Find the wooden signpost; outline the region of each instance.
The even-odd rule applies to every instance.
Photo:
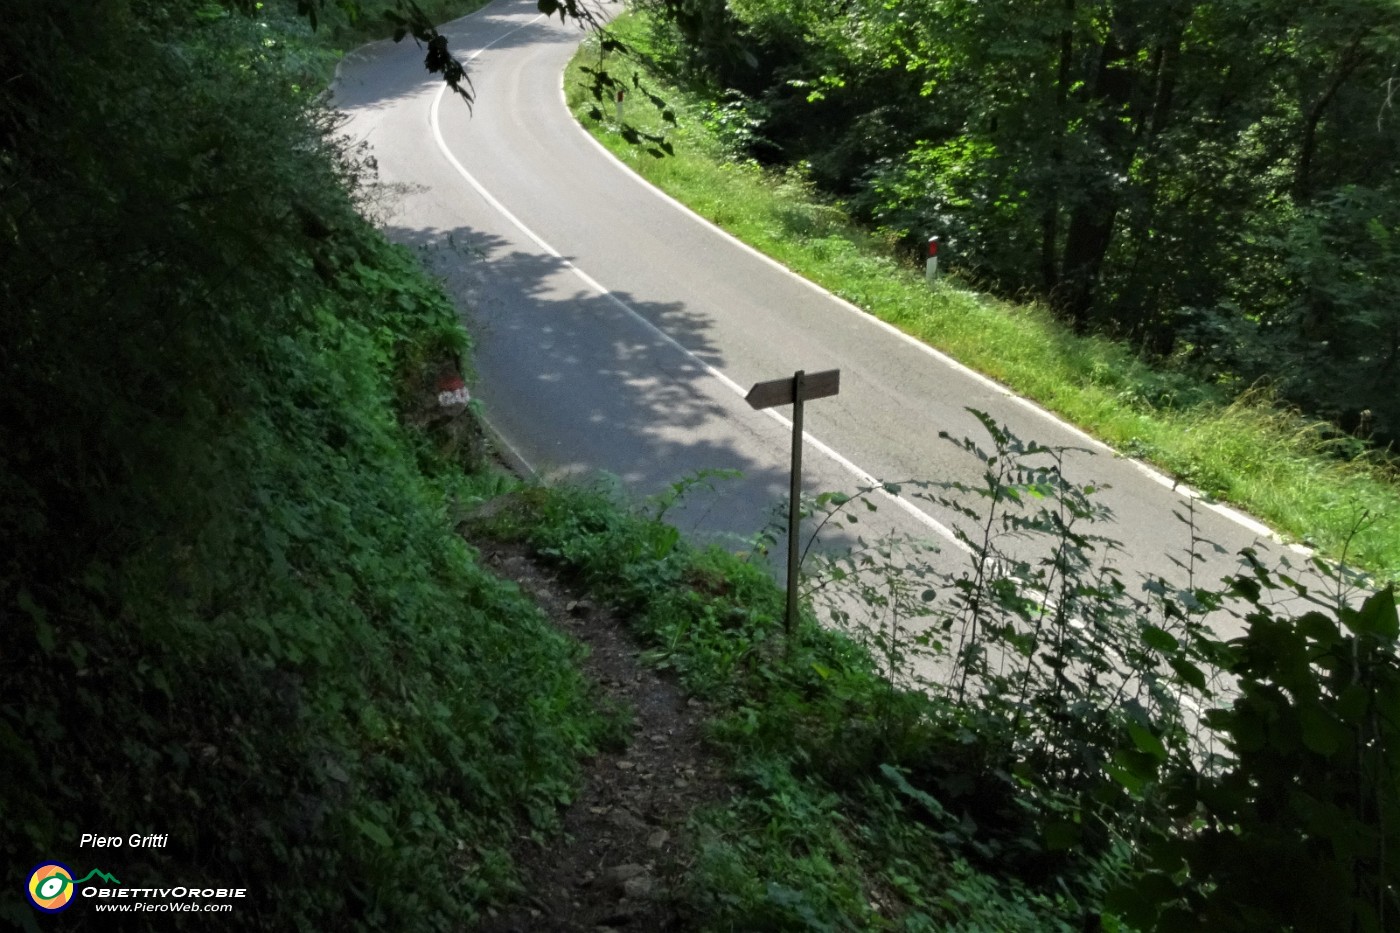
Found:
[[[838,395],[840,370],[829,370],[808,375],[803,371],[797,371],[793,377],[754,384],[744,398],[751,407],[758,410],[789,404],[793,404],[790,491],[788,524],[787,598],[786,602],[785,631],[790,637],[795,630],[797,617],[798,543],[800,518],[801,460],[803,437],[803,401]]]

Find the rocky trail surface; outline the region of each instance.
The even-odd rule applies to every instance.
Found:
[[[562,832],[542,843],[522,839],[516,853],[525,889],[517,903],[487,918],[477,929],[491,933],[602,933],[609,930],[655,932],[688,929],[677,907],[676,894],[689,866],[689,816],[698,808],[726,799],[734,793],[704,741],[705,708],[672,681],[639,661],[640,648],[615,610],[597,604],[556,570],[532,555],[525,545],[473,539],[486,565],[498,575],[516,582],[559,628],[588,647],[583,673],[597,685],[600,704],[625,710],[632,720],[624,742],[600,751],[587,765],[581,793],[562,815]]]

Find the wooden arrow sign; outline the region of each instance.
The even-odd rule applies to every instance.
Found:
[[[791,651],[791,637],[795,631],[798,613],[798,585],[799,560],[798,539],[800,527],[801,460],[803,439],[803,403],[808,400],[838,395],[840,370],[830,370],[811,374],[799,371],[789,378],[754,384],[744,398],[753,409],[758,410],[789,404],[793,405],[790,492],[788,515],[788,554],[785,629]]]
[[[793,404],[797,401],[796,378],[792,377],[753,384],[744,399],[755,411],[777,406]],[[829,370],[803,375],[802,401],[838,395],[840,370]]]

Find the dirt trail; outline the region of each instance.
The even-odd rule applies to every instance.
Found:
[[[676,894],[689,866],[688,816],[698,807],[726,799],[734,792],[703,745],[704,708],[671,681],[638,662],[639,647],[614,609],[598,606],[551,567],[533,557],[524,545],[473,539],[487,567],[500,576],[516,581],[559,628],[590,648],[582,670],[597,685],[602,700],[631,711],[633,726],[627,749],[603,751],[587,764],[583,787],[576,801],[563,814],[563,833],[542,847],[526,842],[517,852],[527,893],[518,903],[486,919],[477,929],[491,933],[527,933],[627,931],[677,931],[691,928],[678,909]]]

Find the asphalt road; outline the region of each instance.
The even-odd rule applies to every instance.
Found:
[[[460,58],[468,59],[478,98],[471,111],[444,91],[412,46],[377,42],[346,58],[334,94],[350,135],[371,145],[385,189],[377,210],[391,238],[416,248],[445,279],[477,341],[474,393],[515,454],[544,476],[606,472],[637,493],[649,494],[701,469],[733,469],[744,476],[691,496],[671,516],[692,536],[753,534],[786,496],[790,437],[789,409],[755,413],[741,398],[750,384],[803,371],[841,369],[840,395],[807,404],[804,484],[807,491],[852,490],[872,479],[978,482],[980,463],[938,436],[986,438],[967,408],[985,410],[1023,439],[1081,449],[1067,457],[1065,474],[1074,481],[1097,484],[1116,521],[1100,530],[1123,543],[1115,560],[1132,590],[1149,575],[1181,583],[1189,532],[1181,518],[1190,494],[1135,461],[1121,458],[1081,432],[759,256],[641,182],[576,126],[562,99],[561,72],[583,34],[579,28],[539,16],[530,0],[501,0],[442,29]],[[1262,525],[1228,509],[1197,503],[1197,534],[1218,547],[1199,547],[1198,580],[1216,580],[1237,565],[1233,554],[1250,545],[1281,554]],[[941,543],[945,563],[964,560],[946,536],[957,517],[946,508],[904,496],[876,498],[880,509],[849,531],[871,536],[891,530]]]

